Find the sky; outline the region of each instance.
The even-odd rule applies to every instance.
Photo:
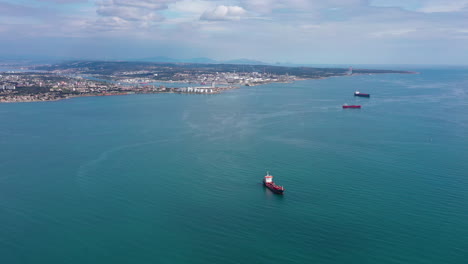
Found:
[[[162,56],[180,59],[206,57],[218,60],[245,58],[273,63],[332,64],[468,64],[468,0],[0,0],[0,57],[21,56],[67,57],[89,59],[110,59],[127,60]]]

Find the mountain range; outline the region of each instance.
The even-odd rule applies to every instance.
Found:
[[[126,61],[145,62],[178,63],[189,63],[212,64],[233,64],[256,65],[271,65],[268,63],[256,60],[246,59],[245,58],[221,61],[208,58],[204,57],[193,58],[187,59],[177,59],[163,56],[159,56],[143,58],[112,59],[100,58],[83,58],[67,56],[48,56],[37,54],[32,55],[16,55],[0,56],[0,62],[20,62],[26,64],[47,63],[57,63],[65,61],[97,60],[114,61]]]
[[[240,59],[228,60],[222,61],[210,59],[211,58],[202,57],[187,59],[176,59],[162,56],[159,56],[155,57],[143,58],[135,59],[131,59],[131,61],[157,62],[183,63],[191,63],[214,64],[242,64],[263,65],[267,65],[271,63],[261,62],[263,61],[261,61],[242,58]]]

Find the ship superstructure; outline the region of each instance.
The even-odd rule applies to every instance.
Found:
[[[264,176],[263,182],[265,186],[273,192],[277,194],[283,194],[284,190],[284,188],[283,186],[279,186],[275,184],[273,180],[273,176],[269,174],[269,172],[268,171],[266,176]]]

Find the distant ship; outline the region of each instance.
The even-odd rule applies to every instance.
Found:
[[[343,109],[350,108],[360,109],[361,107],[361,105],[346,105],[346,104],[342,106]]]
[[[354,94],[354,96],[363,97],[370,97],[370,94],[362,93],[361,93],[358,91],[357,90]]]
[[[284,190],[284,188],[285,187],[276,185],[273,181],[273,176],[269,174],[269,172],[268,171],[266,176],[264,176],[263,182],[265,186],[273,192],[277,194],[283,194]]]

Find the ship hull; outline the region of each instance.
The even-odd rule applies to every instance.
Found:
[[[284,193],[284,189],[277,189],[270,184],[268,184],[264,182],[264,186],[271,190],[273,193],[282,195]]]
[[[359,109],[362,107],[359,105],[343,105],[342,108],[345,109],[351,108],[352,109]]]
[[[354,96],[363,97],[370,97],[370,94],[360,94],[362,93],[358,94],[355,93]]]

